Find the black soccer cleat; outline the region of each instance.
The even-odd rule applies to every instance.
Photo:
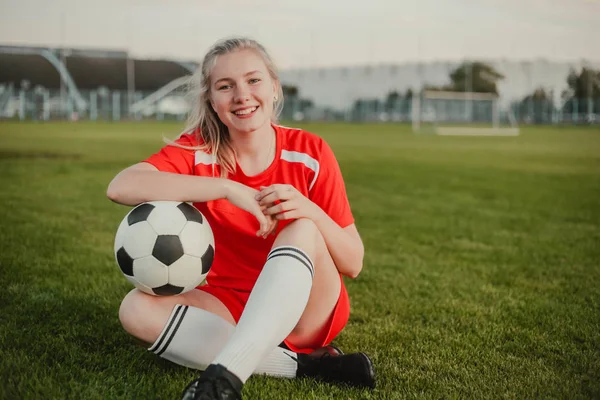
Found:
[[[200,376],[200,377],[189,384],[184,391],[182,396],[182,400],[242,400],[241,393],[243,384],[240,379],[220,364],[210,364],[207,368]]]
[[[340,383],[360,388],[375,388],[375,374],[372,362],[366,354],[360,352],[346,355],[342,354],[338,355],[333,354],[327,351],[322,351],[320,355],[312,353],[310,354],[298,354],[298,362],[297,377],[311,377],[325,382],[334,383]]]

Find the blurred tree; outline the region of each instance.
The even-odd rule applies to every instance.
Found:
[[[360,98],[355,100],[353,105],[351,114],[353,120],[358,121],[362,121],[373,120],[376,116],[377,113],[382,111],[382,107],[385,103],[379,99],[375,98],[375,99],[372,98],[368,99]]]
[[[526,96],[516,105],[517,109],[517,115],[519,115],[521,119],[531,123],[550,123],[555,106],[553,97],[551,92],[541,88],[537,88],[534,92]]]
[[[281,115],[283,119],[288,119],[295,118],[296,113],[304,113],[308,111],[314,107],[314,102],[310,99],[306,99],[301,97],[298,87],[290,85],[282,85],[282,89],[284,96],[285,101],[283,111]]]
[[[363,120],[366,113],[365,106],[365,104],[366,100],[359,98],[354,101],[351,112],[351,119],[355,121],[361,121]]]
[[[397,109],[401,100],[401,95],[396,91],[391,91],[393,92],[389,92],[384,103],[384,110],[387,112],[391,112]]]
[[[567,78],[567,82],[570,89],[575,97],[579,98],[592,97],[592,98],[600,96],[600,72],[592,69],[584,68],[578,75],[576,71],[572,70]]]
[[[306,110],[311,108],[314,106],[314,102],[310,99],[300,99],[299,105],[301,111],[306,111]]]
[[[287,98],[294,98],[298,97],[299,93],[299,89],[295,86],[287,85],[282,85],[282,89],[284,97]]]
[[[582,68],[581,72],[579,73],[572,69],[567,78],[567,82],[569,89],[562,94],[565,101],[563,112],[581,115],[586,115],[590,110],[595,114],[600,114],[600,71],[594,70],[590,68]],[[591,106],[587,106],[589,102]]]
[[[497,82],[505,77],[497,71],[491,66],[482,62],[465,62],[452,71],[449,76],[451,81],[449,85],[439,87],[433,86],[425,86],[426,90],[465,92],[489,93],[498,94],[497,86]]]
[[[403,115],[404,113],[404,118],[407,118],[407,115],[410,114],[412,107],[413,91],[410,87],[405,93],[400,110],[399,110]]]
[[[498,94],[497,86],[497,82],[505,77],[489,65],[481,62],[465,62],[453,71],[450,75],[451,83],[450,87],[452,91],[467,91],[481,93],[489,93]]]
[[[411,101],[413,96],[413,90],[409,88],[403,96],[398,90],[393,90],[386,95],[385,99],[371,98],[359,98],[354,101],[351,110],[351,118],[355,121],[360,121],[377,119],[381,112],[385,112],[389,114],[393,114],[397,115],[406,114],[410,112]]]

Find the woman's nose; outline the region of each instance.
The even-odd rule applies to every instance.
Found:
[[[248,88],[242,85],[241,86],[237,86],[234,100],[237,102],[246,102],[250,100],[250,94]]]

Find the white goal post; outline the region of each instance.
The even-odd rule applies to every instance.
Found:
[[[487,93],[437,91],[427,90],[418,95],[413,96],[412,107],[412,123],[414,132],[427,132],[439,135],[497,136],[519,136],[519,127],[510,109],[501,110],[498,95]]]

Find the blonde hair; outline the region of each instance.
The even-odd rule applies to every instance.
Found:
[[[209,50],[198,68],[191,77],[188,88],[188,93],[191,97],[192,104],[184,129],[181,134],[189,134],[194,133],[203,144],[194,149],[203,150],[212,154],[214,162],[220,165],[221,177],[225,177],[230,173],[235,173],[235,155],[228,129],[211,106],[210,97],[211,84],[210,80],[212,70],[216,63],[218,57],[236,51],[249,49],[255,51],[263,60],[271,77],[277,84],[277,92],[273,106],[272,122],[276,123],[283,108],[283,93],[274,62],[264,47],[254,40],[242,37],[235,37],[218,41]]]

